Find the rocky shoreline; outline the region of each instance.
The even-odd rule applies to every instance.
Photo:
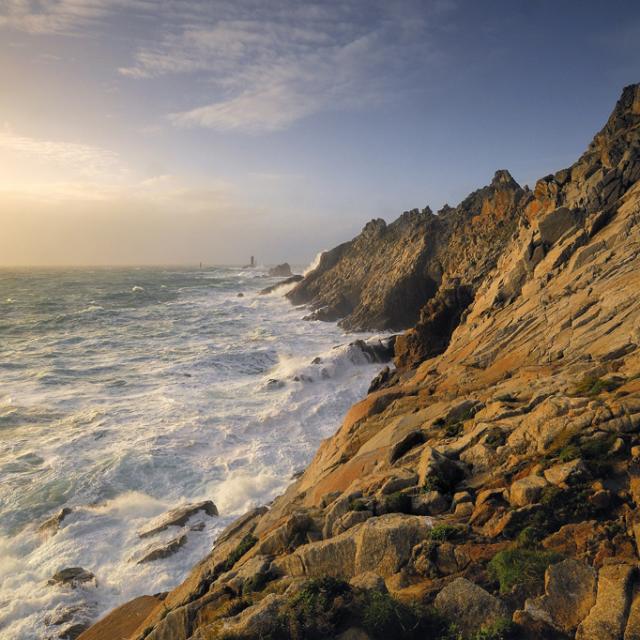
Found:
[[[141,597],[120,607],[79,636],[83,640],[170,640],[328,638],[363,640],[376,638],[633,640],[640,637],[640,289],[640,84],[625,88],[609,120],[579,160],[569,168],[541,179],[532,191],[521,187],[504,171],[454,209],[408,212],[393,224],[371,221],[357,238],[323,255],[319,265],[287,294],[293,303],[310,305],[316,319],[339,320],[345,328],[409,329],[395,341],[395,364],[373,384],[368,396],[350,409],[336,435],[324,441],[310,466],[270,506],[253,510],[229,526],[183,583],[168,594]]]

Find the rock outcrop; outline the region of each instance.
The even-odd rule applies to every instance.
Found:
[[[629,640],[640,637],[640,349],[640,85],[626,88],[607,124],[575,165],[539,181],[532,193],[521,190],[505,172],[454,210],[409,213],[394,224],[370,223],[360,237],[323,255],[319,267],[291,292],[295,302],[310,302],[320,315],[342,317],[345,327],[366,326],[365,319],[393,328],[419,323],[395,344],[400,370],[383,378],[365,399],[351,408],[337,432],[323,443],[307,470],[266,509],[253,511],[236,522],[220,537],[210,555],[127,636],[128,640],[339,637],[344,638],[559,638]],[[486,241],[473,244],[468,229],[487,232]],[[379,277],[386,263],[388,278]]]

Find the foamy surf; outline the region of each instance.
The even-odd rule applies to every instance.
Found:
[[[54,637],[59,628],[51,623],[73,609],[73,620],[90,621],[137,595],[166,591],[177,585],[207,552],[223,527],[247,509],[270,502],[311,459],[320,441],[335,431],[348,407],[362,397],[380,366],[335,325],[301,321],[299,312],[279,294],[260,297],[265,281],[256,270],[137,270],[81,272],[24,272],[19,279],[0,280],[0,299],[16,298],[4,320],[10,327],[0,348],[3,377],[0,404],[0,639]],[[180,504],[212,499],[219,508],[219,517],[196,515],[184,527],[188,540],[173,556],[137,565],[149,542],[138,537],[138,531],[154,518]],[[47,584],[52,575],[66,567],[83,567],[96,578],[73,589]],[[43,535],[37,527],[64,507],[72,509],[54,534]],[[167,541],[184,529],[171,526],[152,541]],[[19,283],[20,298],[10,288]]]

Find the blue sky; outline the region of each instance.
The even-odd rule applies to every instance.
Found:
[[[307,2],[287,0],[0,0],[0,217],[5,232],[0,236],[0,264],[242,263],[252,253],[264,262],[308,262],[315,253],[353,236],[372,216],[391,220],[408,208],[457,203],[472,190],[489,182],[496,168],[507,168],[523,185],[573,162],[605,120],[624,85],[640,81],[640,5],[636,2],[596,2],[460,0]]]

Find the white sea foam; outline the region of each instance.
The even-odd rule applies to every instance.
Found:
[[[293,474],[308,464],[320,441],[337,429],[346,409],[363,395],[378,368],[333,324],[300,321],[300,312],[279,296],[258,296],[263,280],[240,270],[191,271],[117,270],[83,275],[76,271],[39,278],[40,288],[26,291],[32,303],[15,304],[5,320],[13,326],[0,346],[3,379],[0,416],[0,639],[17,640],[46,637],[57,629],[46,625],[47,616],[70,606],[80,606],[79,616],[93,619],[134,596],[168,590],[177,585],[207,552],[221,529],[249,508],[267,503],[286,488]],[[188,531],[188,542],[175,556],[138,566],[134,561],[151,541],[171,539],[179,529],[171,528],[150,540],[141,540],[136,532],[153,518],[179,504],[213,498],[221,513],[217,519],[198,514],[192,520],[206,523],[202,531]],[[79,565],[95,574],[97,583],[73,590],[46,584],[55,571]],[[41,535],[36,527],[64,506],[73,508],[54,536]],[[0,276],[0,300],[13,293]],[[146,295],[130,296],[133,287],[142,287]],[[101,307],[85,314],[73,311]]]
[[[319,266],[322,256],[325,252],[326,251],[322,251],[317,254],[313,260],[304,271],[303,273],[304,277],[313,271]]]

